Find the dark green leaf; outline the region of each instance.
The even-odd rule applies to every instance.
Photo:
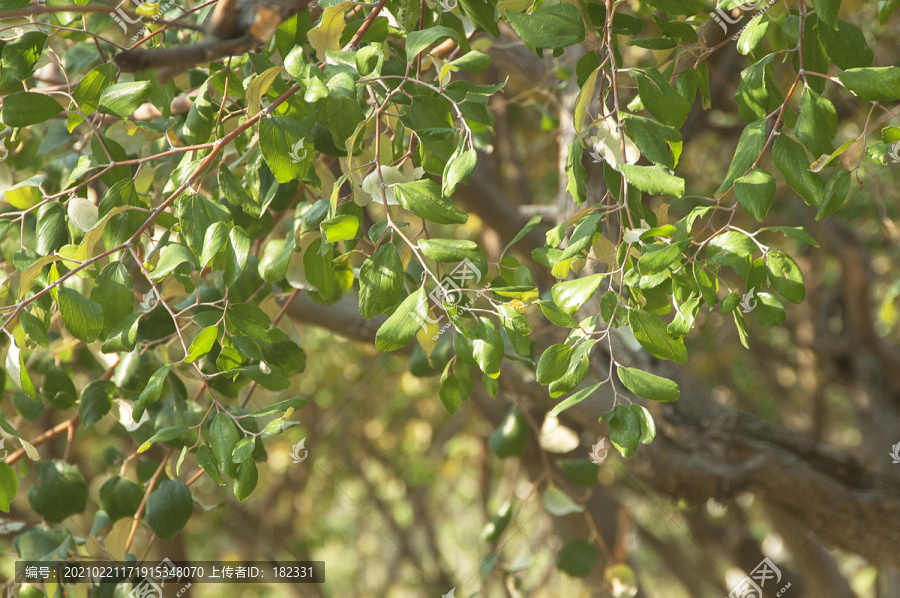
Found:
[[[51,460],[38,463],[34,469],[40,481],[28,491],[28,498],[32,508],[49,523],[57,523],[74,514],[81,513],[85,509],[88,495],[87,488],[84,478],[77,466],[67,464],[60,460]]]
[[[629,182],[642,191],[656,195],[670,195],[681,198],[684,194],[685,188],[685,180],[672,174],[665,168],[658,166],[643,166],[623,164],[620,167],[622,173]]]
[[[566,544],[557,555],[556,564],[560,570],[573,577],[585,577],[592,571],[597,559],[597,550],[594,545],[583,541],[574,541]]]
[[[815,173],[809,171],[810,164],[802,146],[783,134],[778,136],[774,145],[773,154],[775,165],[782,174],[789,186],[795,190],[803,199],[806,204],[815,207],[821,206],[824,199],[824,185],[820,177]]]
[[[143,499],[143,490],[139,485],[128,479],[114,475],[102,485],[99,492],[100,504],[101,509],[107,513],[110,523],[125,517],[132,517]]]
[[[165,381],[168,374],[172,367],[172,364],[167,364],[156,370],[151,376],[146,386],[141,393],[133,408],[133,417],[135,422],[140,420],[146,407],[156,402],[160,399]]]
[[[499,458],[503,459],[514,456],[523,456],[528,442],[530,428],[524,415],[517,408],[512,407],[500,425],[491,435],[489,439],[489,448]]]
[[[158,537],[165,541],[170,541],[185,525],[191,516],[193,508],[193,503],[189,489],[183,482],[175,480],[163,480],[158,486],[148,497],[146,505],[145,518]]]
[[[825,198],[818,211],[816,217],[816,221],[820,220],[830,215],[843,206],[849,192],[851,180],[851,173],[846,170],[840,170],[831,176],[828,181],[825,188]]]
[[[822,97],[810,88],[803,89],[800,114],[796,124],[795,131],[798,138],[807,150],[816,158],[823,155],[830,155],[834,149],[833,142],[838,122],[836,110],[830,101]]]
[[[104,268],[96,279],[96,285],[91,294],[91,299],[101,306],[103,315],[104,324],[107,330],[111,330],[115,328],[128,316],[132,314],[134,305],[134,294],[132,280],[125,264],[121,261],[114,261]]]
[[[78,408],[82,426],[89,426],[98,421],[110,411],[116,387],[114,383],[108,380],[94,380],[86,386],[82,392]]]
[[[775,179],[765,171],[760,169],[756,169],[743,176],[734,180],[734,191],[739,204],[759,222],[763,221],[774,200],[776,185]]]
[[[888,102],[900,100],[900,66],[857,68],[847,70],[837,75],[841,83],[862,99],[875,102]],[[4,103],[4,113],[6,109],[6,99]]]
[[[580,44],[585,38],[585,29],[580,11],[574,6],[567,4],[543,5],[531,14],[510,12],[506,14],[507,19],[512,27],[525,43],[533,47],[555,49]]]
[[[467,259],[474,262],[478,262],[484,259],[476,243],[466,240],[436,239],[419,239],[418,244],[419,248],[426,257],[435,261],[442,262],[458,262]]]
[[[0,112],[0,119],[5,124],[11,127],[27,127],[50,119],[63,111],[63,107],[54,99],[50,96],[39,93],[22,91],[9,94],[3,99],[2,112]]]

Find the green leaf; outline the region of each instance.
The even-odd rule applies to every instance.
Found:
[[[803,90],[800,113],[795,129],[796,135],[806,149],[815,157],[831,154],[834,149],[833,140],[836,133],[838,120],[836,111],[832,103],[809,88]]]
[[[189,145],[197,145],[208,142],[215,126],[219,106],[211,101],[208,87],[204,86],[202,93],[197,95],[189,110],[182,129],[185,140]]]
[[[359,308],[361,316],[367,320],[390,309],[400,301],[403,289],[402,264],[396,249],[391,243],[385,243],[361,265],[359,275]]]
[[[753,309],[752,314],[756,323],[762,326],[774,326],[783,323],[786,319],[786,313],[781,302],[769,293],[761,292],[757,294],[757,306]]]
[[[812,0],[812,4],[815,9],[816,14],[819,20],[833,28],[836,27],[837,21],[837,17],[840,6],[841,0]]]
[[[503,339],[490,321],[483,317],[479,317],[477,325],[472,342],[473,356],[479,368],[489,377],[495,379],[499,376],[501,362],[504,355],[504,346]]]
[[[615,448],[626,458],[633,456],[642,437],[641,418],[633,411],[623,405],[617,405],[613,410],[602,417],[600,421],[607,421],[609,425],[609,436]]]
[[[442,179],[442,192],[444,196],[451,196],[455,191],[457,186],[462,183],[466,183],[474,172],[477,160],[477,153],[473,148],[462,152],[456,151],[447,164],[443,172]]]
[[[670,173],[665,168],[658,166],[642,166],[623,164],[620,167],[622,173],[629,182],[640,190],[656,195],[670,195],[681,198],[684,194],[685,188],[685,180]]]
[[[141,393],[133,408],[133,418],[135,422],[140,420],[146,407],[156,402],[160,399],[166,378],[173,365],[168,363],[156,370],[151,376],[146,386]]]
[[[767,230],[781,233],[790,238],[801,241],[815,247],[819,247],[819,245],[814,238],[807,233],[803,227],[795,227],[776,226],[772,227],[767,227],[762,230]]]
[[[845,70],[856,68],[870,67],[874,59],[874,54],[867,44],[865,36],[859,27],[849,22],[838,19],[836,29],[821,26],[817,28],[818,37],[828,55],[840,69]]]
[[[354,239],[359,231],[360,225],[359,219],[355,215],[347,214],[338,214],[337,216],[324,220],[320,226],[327,243],[334,243]]]
[[[219,485],[223,485],[224,481],[221,476],[213,451],[206,445],[202,445],[198,448],[196,456],[198,465],[206,472],[213,481]]]
[[[188,354],[185,358],[185,363],[192,363],[209,352],[213,347],[218,337],[218,326],[212,325],[201,331],[193,340],[189,348]]]
[[[837,77],[841,83],[862,99],[875,102],[888,102],[900,100],[900,66],[856,68],[839,73]],[[4,103],[4,112],[6,109],[6,104],[7,99]]]
[[[114,383],[108,380],[94,380],[86,386],[82,392],[78,408],[80,416],[81,425],[87,427],[97,422],[110,411],[116,387]]]
[[[144,491],[138,484],[126,478],[118,476],[112,476],[100,487],[99,496],[101,509],[106,512],[110,522],[114,522],[124,517],[133,517],[143,498]]]
[[[665,271],[682,255],[680,246],[677,244],[669,245],[646,245],[643,253],[637,263],[638,271],[643,275],[653,274]]]
[[[639,96],[644,107],[652,115],[664,124],[679,129],[683,125],[693,105],[674,89],[657,69],[648,68],[646,69],[629,69],[628,74],[637,80]]]
[[[277,413],[283,413],[289,409],[298,410],[305,406],[308,402],[307,398],[296,396],[265,407],[250,414],[250,417],[257,417]]]
[[[550,416],[556,416],[563,411],[574,406],[588,398],[599,389],[602,385],[600,382],[589,387],[584,388],[576,392],[557,404],[549,413]]]
[[[635,337],[643,347],[656,357],[674,361],[678,363],[685,364],[687,360],[687,351],[682,339],[674,339],[668,334],[666,325],[658,316],[633,308],[629,313],[629,325]]]
[[[312,164],[313,151],[311,141],[308,148],[305,142],[306,136],[310,135],[296,119],[288,117],[274,116],[261,119],[259,124],[260,134],[259,145],[266,163],[278,182],[283,183],[304,177]]]
[[[17,493],[18,485],[18,479],[16,474],[12,467],[8,465],[4,462],[0,461],[0,511],[9,513],[10,505]]]
[[[775,165],[782,174],[789,186],[795,190],[803,199],[806,204],[815,207],[821,206],[824,199],[824,184],[818,175],[809,171],[810,164],[801,145],[783,134],[778,136],[774,145],[773,154]]]
[[[0,120],[8,126],[20,128],[43,122],[52,118],[63,111],[63,107],[54,99],[50,96],[39,93],[19,91],[5,96],[0,114]]]
[[[764,118],[773,110],[782,104],[783,96],[778,87],[767,72],[767,68],[775,57],[776,53],[771,53],[745,69],[741,72],[740,81],[735,97],[739,107],[740,118],[745,122],[749,123]]]
[[[217,221],[213,225],[206,229],[203,242],[200,259],[200,267],[205,268],[213,259],[225,244],[228,239],[229,231],[229,227],[225,222]]]
[[[575,483],[582,486],[590,488],[594,488],[599,483],[598,476],[599,468],[597,464],[588,459],[566,459],[557,462],[566,475]]]
[[[129,352],[133,351],[136,344],[137,334],[140,319],[144,315],[142,311],[125,317],[110,333],[102,345],[101,352],[106,353]]]
[[[558,569],[573,577],[586,577],[594,567],[597,559],[597,550],[594,545],[584,541],[574,541],[566,544],[557,555],[556,562]]]
[[[770,23],[768,16],[764,14],[758,17],[754,17],[744,28],[737,42],[737,48],[740,53],[744,55],[750,54],[758,45],[761,40],[765,37]]]
[[[567,160],[565,169],[567,177],[567,183],[566,190],[572,197],[576,205],[580,205],[587,199],[586,182],[586,170],[582,163],[584,148],[580,139],[576,136],[570,144],[568,148]]]
[[[258,481],[258,472],[257,467],[253,459],[248,459],[242,463],[238,468],[234,483],[234,494],[239,501],[245,501],[255,488]]]
[[[707,247],[707,252],[708,258],[711,263],[723,265],[733,265],[743,261],[747,257],[751,255],[757,250],[757,246],[749,236],[737,231],[727,231],[718,235],[711,240]]]
[[[114,63],[110,62],[98,66],[91,70],[78,84],[72,94],[75,102],[85,115],[90,115],[98,109],[100,96],[107,87],[115,81],[117,72]],[[70,112],[68,118],[68,129],[70,133],[84,120],[83,116],[76,112]]]
[[[474,262],[478,262],[484,259],[475,242],[466,240],[436,239],[420,239],[417,244],[424,256],[438,262],[458,262],[467,259]]]
[[[229,332],[237,331],[256,341],[265,342],[279,342],[284,339],[284,334],[276,328],[272,327],[269,317],[264,311],[255,305],[247,303],[231,303],[226,312],[226,324]]]
[[[459,37],[456,31],[444,26],[436,26],[418,31],[411,31],[407,36],[406,47],[407,61],[413,61],[417,55],[429,46],[442,39],[449,38],[459,42]]]
[[[427,316],[427,299],[424,288],[422,287],[413,293],[406,297],[394,312],[379,328],[376,334],[376,348],[382,352],[391,352],[404,347],[416,336]]]
[[[19,322],[26,334],[36,343],[45,348],[49,346],[50,340],[48,332],[42,320],[26,311],[22,311],[19,315]]]
[[[103,90],[99,100],[99,110],[104,113],[117,115],[124,118],[130,116],[137,108],[141,106],[151,93],[151,81],[135,81],[131,82],[113,84]]]
[[[716,192],[716,198],[728,190],[736,179],[743,176],[753,165],[762,152],[766,141],[766,119],[760,119],[746,126],[740,136],[734,156],[730,164],[724,180]]]
[[[818,211],[816,217],[816,222],[830,215],[843,206],[849,192],[851,180],[851,173],[846,170],[840,170],[831,176],[828,181],[825,188],[825,198]]]
[[[536,48],[546,48],[555,49],[579,44],[585,40],[585,31],[584,24],[580,11],[574,6],[565,4],[543,5],[531,14],[510,12],[506,14],[508,22],[525,43]]]
[[[501,255],[505,255],[508,250],[516,243],[526,236],[530,232],[541,222],[543,216],[539,213],[536,213],[505,247]]]
[[[423,179],[418,181],[394,185],[395,195],[402,206],[422,218],[441,224],[462,224],[467,221],[468,215],[454,206],[452,202],[442,196],[440,187],[434,182],[429,179]]]
[[[29,503],[34,510],[49,523],[58,523],[71,515],[83,512],[86,506],[88,491],[84,478],[77,466],[67,464],[60,460],[42,461],[35,465],[34,469],[39,479],[38,483],[30,488],[28,494]]]
[[[101,306],[102,310],[104,325],[107,330],[112,330],[117,326],[128,316],[132,314],[134,306],[134,293],[132,280],[125,264],[121,261],[113,261],[101,271],[96,280],[96,285],[91,294],[91,299]]]
[[[633,393],[641,397],[656,401],[669,402],[677,400],[680,396],[680,391],[677,383],[673,381],[638,369],[619,366],[617,372],[619,379]]]
[[[239,440],[232,452],[231,459],[233,463],[238,464],[243,462],[250,458],[255,447],[256,438],[252,436],[248,436]]]
[[[769,253],[766,259],[766,263],[772,287],[787,300],[793,303],[801,303],[805,297],[805,289],[801,270],[791,257],[782,251],[775,251]]]
[[[146,503],[145,518],[158,537],[165,541],[170,541],[186,524],[192,514],[193,504],[189,488],[182,482],[175,480],[163,480],[149,496]]]
[[[86,298],[76,291],[60,285],[57,295],[61,317],[66,327],[73,336],[87,343],[92,342],[97,339],[103,327],[103,312],[100,305]]]
[[[762,222],[773,203],[776,189],[775,178],[762,169],[754,169],[746,175],[734,180],[734,191],[739,204],[758,221]]]
[[[536,370],[536,378],[538,382],[543,385],[547,385],[561,378],[568,371],[573,352],[573,347],[563,344],[554,344],[547,348],[541,356],[538,362]]]
[[[643,155],[656,165],[670,169],[675,168],[676,160],[673,148],[678,147],[679,151],[683,140],[680,132],[676,129],[653,119],[632,115],[623,115],[622,120],[627,135],[635,144]]]
[[[228,241],[226,266],[224,274],[224,281],[227,286],[231,286],[236,282],[243,272],[246,266],[248,259],[251,241],[247,233],[240,226],[235,226],[229,233]]]
[[[155,269],[150,273],[150,279],[154,281],[160,280],[173,271],[180,265],[185,262],[194,263],[194,256],[188,248],[178,243],[172,243],[165,246],[162,250],[159,260]]]
[[[45,47],[47,35],[39,31],[29,31],[15,39],[8,41],[2,49],[2,60],[0,60],[0,67],[2,67],[2,78],[0,78],[0,84],[7,85],[17,80],[22,81],[31,77]]]
[[[514,456],[523,456],[528,442],[530,428],[526,418],[517,408],[512,407],[498,428],[489,437],[489,448],[499,458],[503,459]]]
[[[235,447],[240,439],[240,434],[232,418],[224,412],[216,414],[210,424],[208,440],[211,449],[219,465],[228,475],[233,477],[236,470],[235,465],[231,459]]]
[[[600,273],[569,281],[560,282],[554,285],[551,291],[554,303],[566,314],[571,315],[580,309],[587,300],[591,298],[600,286],[606,274]]]

